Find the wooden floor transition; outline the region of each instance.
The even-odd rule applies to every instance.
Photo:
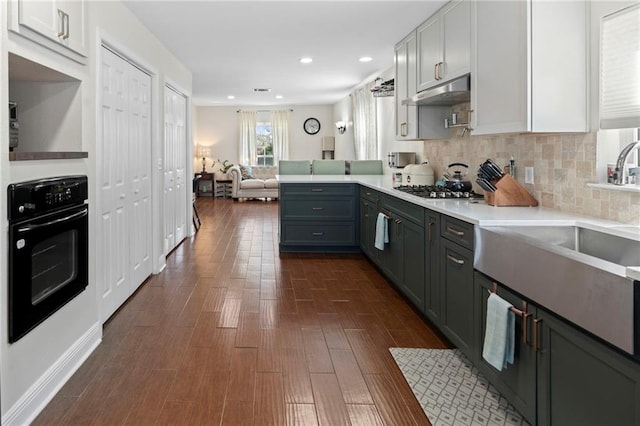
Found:
[[[228,199],[199,198],[198,205],[203,224],[199,232],[176,249],[168,258],[166,270],[150,278],[105,325],[102,343],[35,420],[34,425],[180,424],[189,425],[426,425],[430,424],[388,351],[389,347],[446,348],[449,344],[418,316],[363,255],[278,254],[278,204],[273,201],[234,202]]]

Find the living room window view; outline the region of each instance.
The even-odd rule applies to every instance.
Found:
[[[0,425],[401,425],[605,425],[640,426],[640,3],[636,0],[577,0],[281,1],[1,0],[0,9],[0,99],[9,109],[0,117],[5,155],[0,157],[0,188],[6,188],[0,272]]]

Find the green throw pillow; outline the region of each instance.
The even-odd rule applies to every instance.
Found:
[[[242,180],[251,179],[255,178],[253,176],[252,170],[250,166],[239,165],[240,170],[241,174]]]

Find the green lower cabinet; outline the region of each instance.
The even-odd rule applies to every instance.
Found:
[[[375,238],[375,231],[377,211],[374,205],[364,197],[360,197],[360,248],[366,255],[376,263],[377,263],[375,259],[378,255],[374,246]]]
[[[422,313],[424,310],[425,288],[425,229],[408,220],[399,218],[400,222],[396,224],[396,228],[399,228],[403,250],[402,256],[403,282],[401,288],[405,294]]]
[[[425,231],[426,235],[425,242],[425,264],[426,268],[425,272],[424,293],[425,293],[424,312],[428,319],[433,322],[436,326],[440,326],[440,314],[441,310],[440,285],[440,237],[439,233],[440,227],[440,214],[432,211],[425,209]]]
[[[441,241],[440,270],[441,292],[441,320],[440,324],[441,330],[471,361],[476,362],[475,352],[473,349],[474,343],[474,283],[473,252],[443,237]]]
[[[630,359],[544,311],[539,308],[536,320],[539,336],[537,393],[538,425],[640,425],[640,364]]]
[[[512,404],[525,418],[530,424],[536,424],[536,354],[533,348],[531,326],[536,314],[536,308],[502,286],[497,286],[497,294],[522,312],[526,313],[526,317],[515,315],[515,336],[516,344],[514,352],[514,362],[501,371],[497,370],[482,358],[487,312],[487,300],[489,296],[489,291],[493,291],[493,280],[476,271],[475,276],[475,293],[476,307],[475,311],[476,323],[476,346],[477,367],[497,389],[501,394],[508,398]]]

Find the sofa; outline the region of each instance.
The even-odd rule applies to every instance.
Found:
[[[264,198],[277,199],[279,196],[278,181],[274,178],[278,173],[278,166],[250,166],[251,170],[252,178],[242,179],[242,173],[239,166],[235,165],[229,169],[228,174],[232,182],[232,197],[234,200],[256,198]]]

